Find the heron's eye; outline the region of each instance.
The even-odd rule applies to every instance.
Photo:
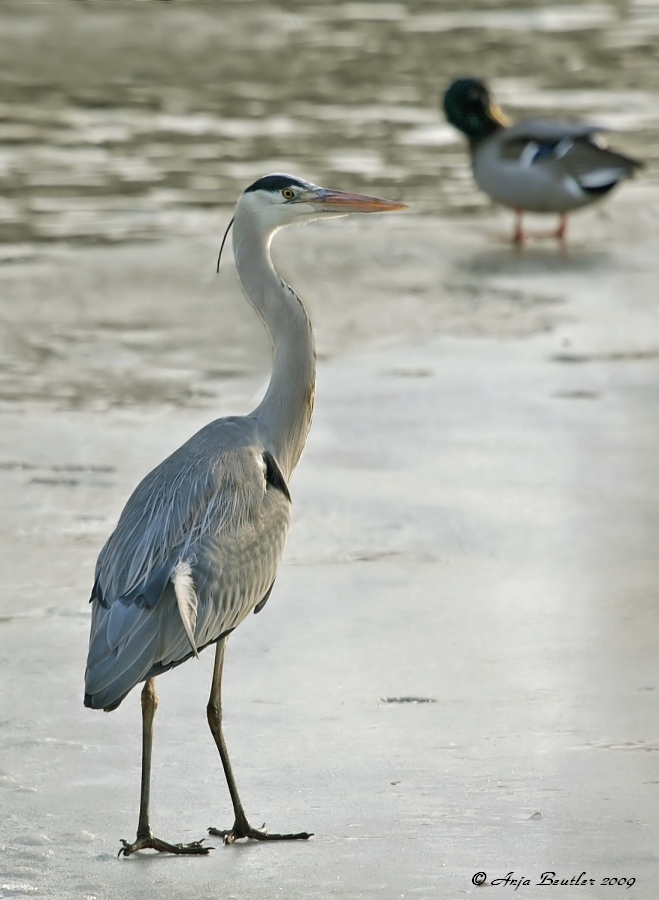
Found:
[[[285,199],[290,200],[294,198],[295,194],[293,190],[289,188],[287,188],[282,190],[282,195]]]

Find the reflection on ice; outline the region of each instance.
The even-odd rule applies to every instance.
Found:
[[[447,125],[430,125],[422,126],[401,132],[398,138],[399,144],[414,145],[437,146],[446,146],[457,143],[461,140],[455,129]]]
[[[598,5],[588,5],[580,6],[572,5],[555,7],[545,6],[529,9],[474,10],[440,13],[421,14],[410,18],[403,26],[408,31],[442,32],[460,29],[478,29],[563,32],[603,27],[616,20],[615,12],[610,6]]]
[[[336,150],[329,154],[327,158],[328,167],[337,172],[345,172],[356,173],[376,177],[385,171],[385,165],[381,154],[374,150]]]

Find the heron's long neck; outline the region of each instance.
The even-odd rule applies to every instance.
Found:
[[[238,275],[245,293],[266,326],[274,348],[273,370],[265,397],[252,414],[258,421],[260,432],[288,479],[302,454],[310,426],[314,401],[315,379],[315,345],[310,321],[302,302],[288,285],[284,283],[274,269],[269,250],[272,235],[263,235],[251,222],[249,218],[236,214],[233,243]]]

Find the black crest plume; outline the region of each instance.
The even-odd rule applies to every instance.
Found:
[[[219,269],[222,252],[230,229],[234,221],[234,217],[232,217],[222,239],[220,250],[218,256],[217,264],[216,269],[216,273],[219,273]]]

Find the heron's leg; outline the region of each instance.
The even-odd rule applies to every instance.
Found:
[[[227,844],[241,838],[250,838],[261,841],[274,840],[304,840],[310,837],[311,833],[270,834],[265,831],[252,828],[248,821],[239,796],[227,750],[222,728],[222,716],[221,689],[225,650],[227,637],[223,637],[217,643],[212,685],[207,711],[209,725],[219,752],[234,810],[234,824],[231,830],[219,830],[211,827],[208,830],[211,835],[222,837]]]
[[[129,856],[138,850],[149,849],[177,854],[207,854],[211,848],[202,846],[202,842],[198,841],[187,844],[171,844],[154,837],[150,824],[150,784],[153,730],[153,722],[158,703],[155,687],[155,679],[147,679],[141,695],[143,735],[142,740],[142,763],[140,809],[136,841],[131,845],[124,839],[118,855]]]

